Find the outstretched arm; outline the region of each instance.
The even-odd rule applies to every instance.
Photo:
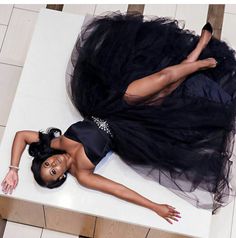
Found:
[[[106,178],[97,174],[92,173],[91,171],[85,171],[87,170],[83,171],[80,171],[78,174],[77,179],[80,184],[88,188],[98,190],[115,196],[119,198],[127,201],[147,208],[155,212],[162,217],[167,221],[172,224],[172,223],[171,219],[177,221],[179,221],[175,218],[180,218],[179,214],[181,214],[173,208],[173,207],[166,204],[159,204],[155,203],[123,185]]]
[[[39,140],[38,133],[39,132],[31,131],[18,131],[15,136],[12,147],[11,156],[11,163],[10,165],[12,166],[9,170],[6,176],[2,182],[1,184],[2,188],[2,191],[7,194],[8,193],[12,194],[13,188],[14,190],[18,183],[18,169],[21,157],[24,150],[27,144],[30,144]]]

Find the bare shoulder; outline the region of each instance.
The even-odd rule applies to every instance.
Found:
[[[61,136],[53,138],[51,142],[51,147],[55,149],[63,150],[69,153],[71,151],[73,151],[78,148],[78,145],[79,143],[68,138],[63,135],[61,135]]]

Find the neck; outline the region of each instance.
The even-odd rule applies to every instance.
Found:
[[[67,153],[66,154],[66,158],[67,158],[66,162],[67,166],[67,170],[70,170],[72,165],[73,160],[71,156]]]

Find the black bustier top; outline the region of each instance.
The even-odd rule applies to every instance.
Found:
[[[81,143],[84,147],[85,152],[90,161],[95,165],[97,165],[106,154],[111,150],[112,144],[111,136],[106,132],[98,127],[98,126],[95,122],[91,120],[85,119],[85,120],[77,122],[73,124],[65,131],[64,136],[68,138]]]

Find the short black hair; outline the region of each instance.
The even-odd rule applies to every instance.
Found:
[[[39,131],[39,140],[40,141],[31,143],[28,150],[29,154],[34,158],[32,162],[31,171],[33,172],[34,178],[36,181],[40,186],[50,188],[50,189],[55,188],[60,186],[64,183],[67,178],[67,172],[65,172],[65,176],[63,176],[63,178],[47,183],[43,180],[40,173],[41,167],[44,161],[48,158],[52,156],[58,154],[62,154],[66,152],[62,150],[57,150],[50,147],[50,143],[52,139],[61,135],[62,134],[60,129],[56,128],[50,128],[45,132],[43,132]]]

